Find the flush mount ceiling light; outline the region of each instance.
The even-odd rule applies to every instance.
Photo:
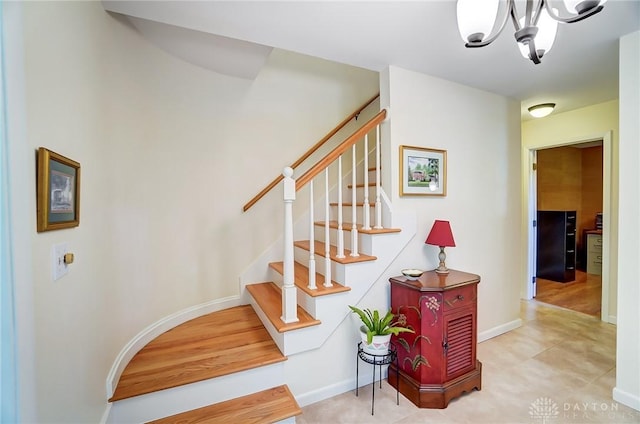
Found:
[[[494,41],[504,29],[510,15],[516,31],[514,35],[524,57],[531,59],[535,64],[539,64],[544,54],[548,53],[552,46],[556,35],[558,22],[567,23],[577,22],[587,18],[601,11],[606,0],[562,0],[567,17],[560,17],[557,9],[551,7],[549,0],[526,0],[526,11],[523,17],[519,19],[514,0],[506,0],[506,11],[501,21],[497,21],[499,0],[457,0],[457,18],[459,31],[468,48],[483,47]],[[497,26],[497,31],[491,36],[492,30]]]
[[[531,115],[536,118],[539,118],[544,117],[550,114],[553,110],[555,106],[555,103],[543,103],[545,104],[540,104],[529,107],[528,110]]]

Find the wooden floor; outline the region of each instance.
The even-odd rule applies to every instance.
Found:
[[[113,396],[109,401],[114,401],[211,378],[286,360],[273,341],[250,305],[245,305],[209,314],[184,323],[164,333],[149,343],[135,355],[123,372]]]
[[[601,312],[601,300],[602,280],[600,275],[587,274],[581,271],[576,271],[576,279],[571,282],[563,283],[537,278],[537,291],[536,300],[542,302],[562,307],[594,316],[600,316]]]

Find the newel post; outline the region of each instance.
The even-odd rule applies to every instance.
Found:
[[[284,258],[283,262],[284,266],[282,294],[282,316],[281,318],[284,323],[298,322],[297,309],[296,288],[294,282],[294,263],[293,216],[292,212],[293,202],[296,196],[295,181],[293,178],[293,169],[290,167],[286,167],[283,172],[284,204]]]

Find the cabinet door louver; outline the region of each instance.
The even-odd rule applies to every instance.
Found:
[[[473,316],[471,314],[450,320],[447,324],[446,337],[448,347],[445,358],[446,362],[446,374],[447,378],[452,378],[469,370],[474,368],[473,347]]]

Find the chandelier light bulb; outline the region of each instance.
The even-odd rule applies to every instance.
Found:
[[[494,26],[497,15],[499,0],[487,0],[483,1],[475,0],[458,0],[457,5],[457,15],[459,32],[464,42],[481,41],[489,36]]]
[[[536,50],[539,52],[539,56],[541,57],[549,52],[553,45],[557,33],[558,21],[555,20],[543,9],[540,16],[537,27],[538,27],[538,31],[534,38]],[[527,45],[523,43],[518,43],[518,46],[523,57],[530,59],[529,53],[529,49]],[[524,16],[519,21],[521,26],[524,26]],[[554,13],[558,13],[557,9],[553,9]]]

